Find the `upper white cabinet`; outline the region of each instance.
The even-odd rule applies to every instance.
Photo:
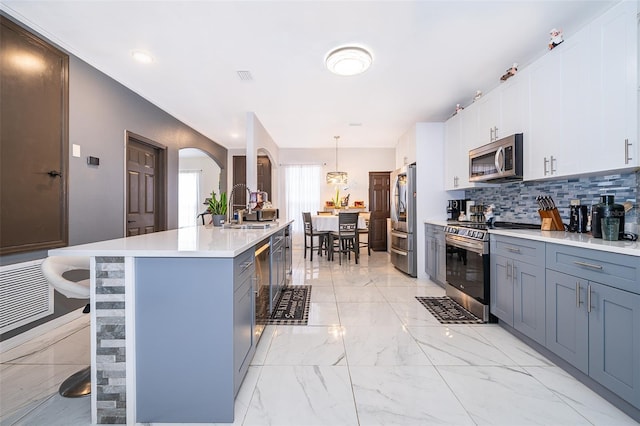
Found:
[[[463,178],[468,181],[468,167],[465,166],[468,155],[463,152],[461,136],[461,114],[459,113],[449,119],[445,124],[445,190],[451,190],[462,189],[464,184],[460,179]]]
[[[448,163],[468,162],[468,150],[475,148],[515,133],[524,133],[524,180],[548,179],[601,172],[629,170],[640,167],[640,152],[638,140],[638,114],[640,110],[638,16],[638,1],[624,1],[612,8],[538,60],[455,116],[460,132],[455,134],[458,138],[459,160],[454,159],[452,150],[446,158],[448,172],[463,173],[462,167]],[[448,185],[446,189],[460,189],[473,186],[468,183],[468,176],[456,175],[458,187],[452,188]],[[447,182],[453,182],[453,175],[447,174]]]
[[[594,104],[597,109],[597,139],[591,148],[597,155],[590,156],[587,160],[593,160],[587,166],[591,170],[615,170],[639,166],[638,131],[638,2],[626,1],[601,16],[593,24],[595,47],[595,61],[591,67],[593,71],[592,86],[597,97]]]
[[[531,66],[530,87],[530,144],[525,145],[526,164],[524,172],[525,180],[560,177],[599,172],[629,169],[639,166],[638,151],[638,27],[636,2],[622,2],[601,16],[536,62]]]

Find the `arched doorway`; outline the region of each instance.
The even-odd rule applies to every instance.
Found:
[[[210,197],[212,191],[220,194],[220,181],[221,169],[217,163],[212,159],[208,153],[196,148],[184,148],[179,150],[179,155],[178,220],[178,227],[194,226],[202,223],[198,217],[199,214],[206,210],[204,203],[206,198]]]

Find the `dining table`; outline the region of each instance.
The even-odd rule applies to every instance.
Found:
[[[315,232],[338,232],[339,224],[339,215],[312,215],[312,222]],[[358,229],[367,229],[367,226],[365,218],[363,215],[358,215]]]

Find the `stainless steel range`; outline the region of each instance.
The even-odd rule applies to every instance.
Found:
[[[445,226],[446,256],[446,294],[474,314],[486,322],[493,320],[489,312],[490,298],[490,269],[489,234],[487,224],[466,222],[458,222]],[[540,225],[532,224],[505,222],[490,223],[492,228],[513,229],[539,229]]]
[[[490,280],[489,233],[484,229],[479,229],[457,225],[445,226],[446,258],[446,294],[485,322],[489,321],[489,308]]]

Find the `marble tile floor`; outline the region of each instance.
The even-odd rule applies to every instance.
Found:
[[[312,285],[309,326],[267,326],[236,401],[234,425],[441,425],[632,425],[637,423],[496,324],[443,326],[416,300],[414,296],[441,296],[445,291],[428,280],[409,278],[393,268],[386,253],[372,252],[371,256],[362,256],[361,264],[329,262],[323,257],[314,256],[314,262],[303,259],[301,250],[294,249],[294,265],[291,283]],[[0,355],[0,425],[90,425],[90,398],[66,399],[57,395],[57,387],[64,378],[89,363],[89,320],[83,317]]]

